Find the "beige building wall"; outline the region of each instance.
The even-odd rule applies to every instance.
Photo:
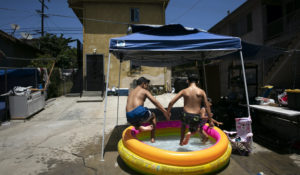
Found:
[[[165,10],[168,0],[112,0],[85,1],[83,0],[69,0],[70,7],[71,7],[80,19],[80,15],[82,15],[83,19],[81,19],[83,26],[83,72],[85,78],[86,74],[85,68],[86,66],[86,55],[89,54],[98,54],[103,54],[104,58],[104,70],[106,75],[109,52],[109,42],[110,38],[118,37],[126,35],[130,21],[130,8],[139,8],[139,20],[138,24],[165,24]],[[171,69],[167,68],[155,68],[142,66],[140,72],[132,72],[130,69],[130,61],[124,61],[121,65],[121,75],[120,88],[130,88],[132,84],[133,80],[143,76],[150,79],[152,85],[169,85],[168,89],[170,89],[171,73]],[[111,58],[109,83],[109,87],[118,86],[119,70],[120,62],[112,55]]]

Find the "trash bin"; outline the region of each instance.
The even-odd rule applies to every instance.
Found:
[[[284,91],[288,92],[287,93],[288,97],[288,107],[292,109],[299,110],[300,110],[300,89],[288,89]]]

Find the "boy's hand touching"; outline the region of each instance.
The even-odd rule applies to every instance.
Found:
[[[164,109],[163,113],[167,120],[168,122],[170,119],[170,114],[165,110]]]
[[[209,122],[209,127],[212,128],[214,127],[214,123],[211,119]]]

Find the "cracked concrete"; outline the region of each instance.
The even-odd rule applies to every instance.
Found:
[[[113,96],[109,96],[105,131],[105,152],[104,161],[101,161],[101,149],[104,112],[103,108],[104,102],[91,102],[77,103],[80,97],[60,97],[48,103],[43,111],[38,113],[28,120],[22,121],[13,121],[8,125],[0,126],[0,174],[19,175],[67,175],[71,174],[76,175],[108,175],[117,174],[119,175],[138,174],[127,167],[120,157],[117,151],[117,143],[121,136],[123,129],[127,127],[125,115],[125,106],[127,97],[120,97],[120,104],[119,117],[117,120],[117,97]],[[226,169],[218,174],[224,175],[239,174],[244,175],[256,174],[262,170],[270,174],[278,174],[272,170],[272,163],[278,163],[283,165],[273,168],[282,174],[292,174],[295,172],[300,172],[300,158],[299,154],[279,155],[257,144],[254,144],[255,148],[253,154],[248,157],[243,157],[236,155],[232,155],[230,163]],[[162,104],[165,108],[175,94],[165,94],[156,97]],[[175,107],[181,107],[183,104],[183,100],[176,102]],[[155,107],[147,100],[145,106],[151,108]],[[273,161],[267,161],[265,157],[272,157]],[[115,127],[117,122],[119,127]]]
[[[37,174],[47,172],[63,162],[64,163],[80,162],[80,164],[76,163],[76,167],[80,167],[83,158],[77,155],[79,148],[84,147],[85,143],[89,143],[100,137],[103,120],[103,103],[76,103],[79,97],[70,98],[62,97],[48,103],[45,109],[24,122],[16,121],[11,121],[9,126],[0,127],[0,145],[1,149],[0,154],[0,168],[1,174]],[[95,170],[85,170],[88,172],[92,172]]]
[[[76,103],[81,97],[60,97],[55,99],[51,99],[47,104],[44,110],[36,114],[29,119],[24,121],[15,120],[10,122],[10,124],[0,127],[0,170],[1,174],[6,174],[17,175],[22,174],[26,175],[33,174],[62,174],[64,172],[75,174],[99,174],[99,167],[89,165],[95,165],[91,161],[97,161],[97,166],[100,162],[100,157],[104,110],[103,111],[104,102],[94,102]],[[120,102],[119,119],[117,120],[116,112],[117,104],[117,97],[113,96],[108,96],[107,115],[105,133],[107,134],[113,129],[117,122],[119,125],[126,124],[125,111],[124,109],[127,97],[120,97]],[[63,165],[73,170],[67,170],[63,171]],[[155,107],[148,101],[145,103],[150,107]],[[169,96],[168,101],[173,97]],[[167,106],[167,99],[164,105]],[[96,145],[94,147],[88,145]]]

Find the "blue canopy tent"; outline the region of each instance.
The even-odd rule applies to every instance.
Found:
[[[250,118],[250,112],[247,87],[244,64],[243,60],[241,39],[237,37],[226,36],[209,33],[192,28],[186,28],[178,24],[172,25],[157,26],[141,25],[135,25],[131,26],[134,33],[121,37],[110,39],[108,64],[107,64],[105,104],[104,105],[104,116],[102,142],[102,160],[103,162],[104,150],[104,145],[105,127],[106,117],[107,95],[110,62],[111,54],[114,54],[121,62],[125,60],[131,60],[133,65],[139,65],[159,67],[172,66],[188,63],[197,60],[211,59],[235,52],[239,50],[243,74],[246,97],[247,101],[248,115]],[[120,85],[120,72],[119,74],[119,87]],[[121,70],[121,63],[120,68]]]
[[[122,37],[116,38],[112,38],[110,41],[110,52],[114,54],[119,60],[131,60],[136,65],[153,66],[158,67],[173,66],[186,63],[197,60],[216,58],[236,51],[241,49],[241,38],[218,35],[200,31],[196,29],[189,29],[179,25],[167,25],[157,28],[152,28]]]

